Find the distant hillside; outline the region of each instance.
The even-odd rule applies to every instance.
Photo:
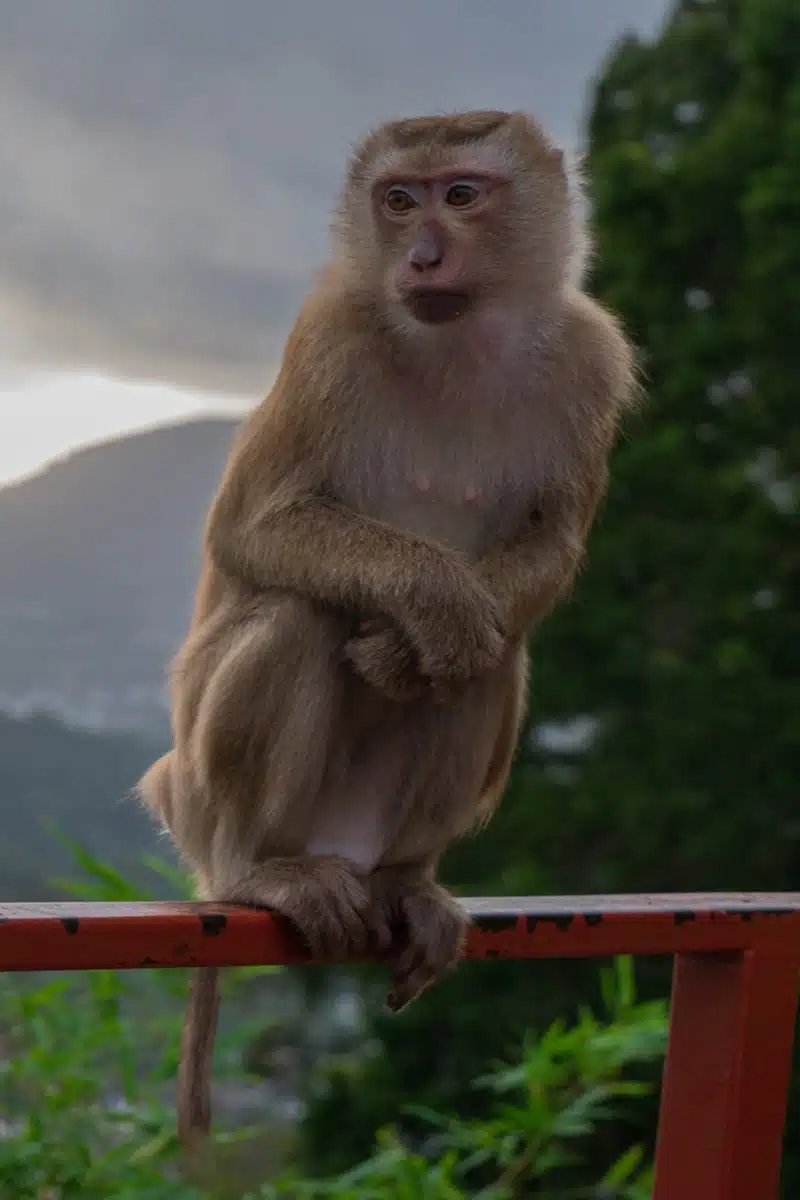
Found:
[[[57,895],[50,883],[54,875],[81,877],[72,857],[44,826],[43,822],[53,822],[61,833],[78,841],[93,854],[131,875],[149,876],[141,870],[142,854],[156,852],[161,859],[171,859],[170,845],[158,836],[153,824],[129,793],[147,767],[163,750],[165,743],[130,734],[97,733],[71,730],[47,716],[16,720],[0,715],[0,901],[49,899]],[[162,894],[166,887],[153,875],[146,883]]]
[[[165,718],[160,704],[165,667],[184,631],[197,572],[203,521],[237,424],[228,418],[191,421],[81,450],[22,483],[0,490],[0,708],[20,713],[43,707],[88,724],[153,727]]]

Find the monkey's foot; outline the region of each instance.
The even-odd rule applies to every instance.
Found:
[[[404,879],[401,873],[394,875],[391,868],[376,871],[370,882],[373,901],[370,917],[383,928],[397,928],[400,935],[401,952],[392,969],[392,988],[386,999],[387,1008],[393,1012],[399,1012],[457,964],[462,955],[469,923],[466,913],[448,891],[432,880]]]
[[[225,901],[270,909],[290,922],[315,960],[341,960],[364,954],[368,947],[369,935],[367,919],[369,900],[366,887],[346,859],[332,855],[268,860],[253,867],[246,877],[226,892]]]

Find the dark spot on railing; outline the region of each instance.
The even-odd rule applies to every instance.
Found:
[[[549,914],[541,919],[553,922],[561,932],[565,932],[569,930],[574,920],[574,914]]]
[[[534,917],[528,917],[526,921],[527,932],[533,934],[540,923],[548,923],[555,924],[559,931],[563,932],[567,932],[570,928],[574,920],[574,914],[560,913],[553,913]]]
[[[797,910],[782,908],[777,908],[773,909],[769,908],[734,908],[724,910],[727,915],[732,916],[736,916],[745,921],[753,920],[756,917],[777,917],[795,915]]]
[[[677,927],[686,923],[687,923],[696,919],[696,913],[692,910],[677,910],[674,915],[674,921]]]
[[[502,932],[516,928],[518,923],[518,917],[499,914],[489,914],[477,916],[475,922],[476,927],[481,931],[494,933]]]
[[[603,913],[584,913],[584,919],[587,926],[593,927],[599,925],[604,919]]]
[[[224,914],[205,914],[200,917],[203,933],[207,936],[218,936],[225,928],[227,924],[227,916]]]
[[[78,932],[80,923],[78,918],[74,917],[69,917],[67,918],[62,918],[61,922],[67,934],[74,937]]]

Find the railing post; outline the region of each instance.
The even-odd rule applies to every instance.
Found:
[[[750,950],[731,954],[678,954],[675,959],[671,1006],[669,1047],[664,1075],[657,1146],[654,1200],[778,1200],[784,1128],[798,997],[798,959],[786,955]]]

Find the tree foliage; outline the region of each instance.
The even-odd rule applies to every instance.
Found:
[[[800,93],[800,7],[795,0],[682,0],[650,44],[628,36],[615,47],[594,87],[588,116],[587,161],[598,254],[591,287],[620,313],[640,347],[647,403],[630,424],[613,460],[610,496],[590,542],[589,562],[573,598],[548,623],[533,645],[531,728],[503,809],[487,831],[449,856],[444,876],[462,891],[497,892],[797,888],[800,877],[800,834],[796,783],[800,757],[800,541],[796,508],[800,483]],[[345,1166],[363,1155],[376,1127],[415,1100],[469,1113],[478,1102],[466,1082],[526,1024],[591,992],[591,978],[583,968],[499,965],[466,967],[397,1020],[375,1015],[372,1029],[382,1051],[317,1099],[307,1126],[308,1159],[316,1165]],[[645,977],[653,988],[666,986],[664,970]],[[333,1113],[343,1136],[329,1137]]]

